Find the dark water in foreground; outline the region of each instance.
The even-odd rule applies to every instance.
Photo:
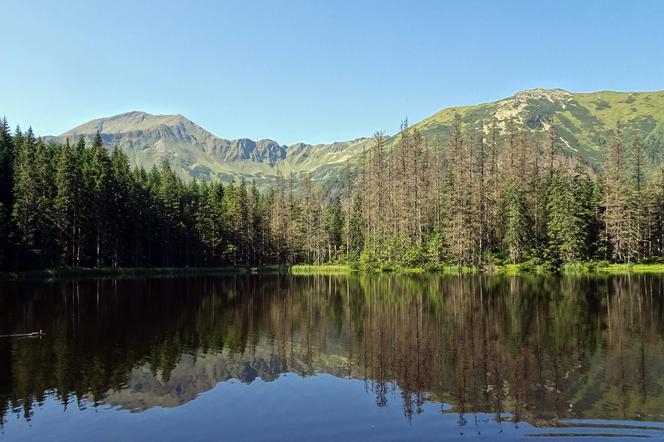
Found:
[[[664,438],[664,276],[564,277],[464,277],[379,275],[375,276],[239,276],[0,284],[0,335],[45,329],[46,338],[0,338],[0,440],[316,440],[438,440],[450,438],[504,440],[544,436],[598,439],[634,436]]]

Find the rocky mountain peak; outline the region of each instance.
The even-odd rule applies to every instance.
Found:
[[[131,133],[139,131],[144,132],[156,129],[161,127],[184,128],[188,130],[208,132],[202,128],[181,115],[155,115],[140,111],[132,111],[113,116],[96,119],[76,127],[59,136],[62,137],[69,137],[73,136],[94,134],[98,131],[103,135]]]
[[[573,97],[571,93],[565,90],[557,88],[553,89],[535,88],[532,89],[521,91],[515,94],[512,98],[516,100],[525,100],[530,99],[537,100],[564,101],[570,99]]]

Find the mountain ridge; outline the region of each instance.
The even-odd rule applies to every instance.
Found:
[[[217,136],[182,115],[155,115],[140,111],[131,111],[121,114],[92,120],[67,131],[60,135],[43,137],[46,141],[63,142],[68,138],[71,142],[81,136],[90,141],[98,130],[106,146],[118,145],[123,148],[134,165],[148,168],[165,159],[169,161],[181,176],[228,181],[240,177],[256,179],[261,185],[270,182],[276,174],[277,167],[284,173],[315,172],[320,164],[333,164],[340,161],[346,147],[365,142],[362,138],[322,145],[299,143],[289,145],[281,144],[271,139],[253,140],[249,138],[225,139]]]
[[[249,138],[226,139],[216,135],[182,115],[154,114],[136,110],[108,117],[91,120],[56,136],[45,137],[46,141],[63,142],[67,137],[70,141],[81,136],[90,140],[98,130],[108,147],[117,145],[123,148],[134,165],[148,168],[166,159],[183,178],[216,179],[227,181],[239,178],[255,179],[259,185],[269,184],[278,175],[310,173],[314,180],[331,182],[340,180],[341,170],[348,161],[356,163],[371,144],[371,138],[357,138],[352,140],[319,144],[296,143],[288,145],[269,139],[253,140]],[[494,117],[501,130],[505,130],[508,120],[524,126],[534,137],[548,128],[551,121],[555,121],[562,148],[572,155],[579,155],[591,164],[597,164],[608,141],[619,124],[629,134],[638,131],[646,143],[646,149],[653,159],[659,155],[664,135],[664,90],[648,92],[630,92],[602,91],[586,93],[574,93],[558,88],[551,89],[537,88],[520,91],[510,97],[487,103],[446,108],[414,124],[429,144],[436,142],[445,143],[454,117],[457,113],[464,125],[483,125],[485,130]],[[387,139],[388,148],[398,140],[398,134]]]

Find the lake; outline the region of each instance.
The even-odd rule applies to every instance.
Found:
[[[0,338],[0,440],[217,440],[240,441],[271,440],[329,441],[478,439],[507,440],[537,437],[566,437],[602,440],[608,437],[664,437],[664,275],[579,276],[461,276],[384,274],[325,276],[256,275],[2,283],[0,287],[0,334],[46,331],[43,338]]]

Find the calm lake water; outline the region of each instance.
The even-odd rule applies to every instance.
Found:
[[[0,440],[276,440],[329,441],[477,439],[506,440],[546,436],[604,440],[607,436],[664,438],[664,276],[512,277],[411,275],[320,276],[251,275],[242,276],[6,283],[0,285],[0,334],[46,330],[45,338],[0,338]]]

